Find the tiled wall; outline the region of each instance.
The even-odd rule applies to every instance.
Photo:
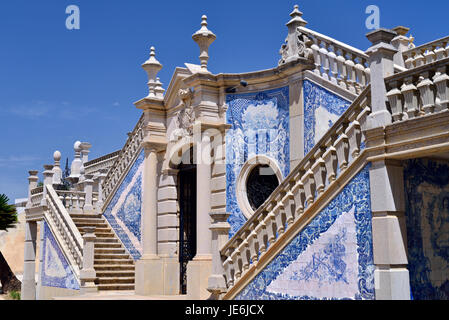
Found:
[[[255,93],[227,95],[226,100],[228,107],[226,118],[231,127],[226,136],[226,177],[227,187],[226,192],[227,210],[230,214],[229,222],[231,226],[230,237],[247,221],[239,207],[236,197],[236,182],[243,164],[254,155],[266,155],[276,161],[284,177],[289,173],[290,152],[289,147],[289,91],[288,86],[276,89]]]
[[[281,299],[374,299],[374,274],[369,177],[369,164],[359,173],[345,187],[287,246],[284,250],[273,259],[240,293],[235,299],[262,300]]]
[[[413,299],[449,299],[449,162],[437,161],[426,159],[416,159],[407,161],[404,170],[406,209],[407,240],[411,291]]]
[[[42,286],[62,288],[77,290],[80,290],[80,285],[71,267],[62,252],[47,223],[44,220],[43,225],[42,232],[44,232],[42,249],[43,259],[43,265],[40,267]]]
[[[304,100],[304,154],[307,154],[326,132],[343,113],[349,107],[350,103],[337,95],[308,80],[304,80],[303,84]]]
[[[140,227],[141,219],[142,193],[142,175],[144,154],[143,149],[129,171],[103,214],[128,251],[136,261],[140,258],[142,250],[140,241],[141,237],[141,231]]]

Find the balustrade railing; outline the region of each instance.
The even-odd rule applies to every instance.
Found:
[[[108,202],[110,196],[117,186],[123,175],[127,172],[129,167],[132,165],[132,161],[137,155],[141,145],[144,135],[143,129],[144,119],[142,115],[132,132],[129,135],[128,139],[111,168],[108,172],[106,176],[102,186],[103,194],[103,199],[106,199],[105,204]]]
[[[436,40],[426,44],[421,45],[403,52],[403,56],[406,68],[410,69],[422,66],[449,57],[449,36]]]
[[[41,202],[43,199],[43,187],[38,187],[31,190],[31,195],[30,199],[31,203],[31,207],[35,207],[40,206]]]
[[[370,86],[367,86],[346,111],[312,149],[270,196],[255,212],[248,220],[220,250],[228,289],[234,286],[240,278],[242,278],[252,265],[256,264],[272,245],[283,235],[332,184],[337,183],[337,180],[360,155],[363,141],[362,132],[366,127],[367,118],[371,111],[368,105],[370,98]]]
[[[311,39],[313,43],[310,47],[313,53],[315,66],[314,72],[321,77],[337,84],[345,89],[358,94],[370,83],[370,71],[368,63],[369,58],[363,51],[311,30],[304,27],[298,27],[299,31],[306,35]]]
[[[120,154],[120,150],[103,156],[99,158],[89,161],[84,164],[85,169],[85,173],[88,174],[96,172],[100,170],[101,169],[110,169],[114,163],[117,159],[118,155]]]
[[[420,66],[415,68],[389,77],[385,79],[386,86],[388,91],[387,96],[391,110],[393,122],[405,120],[449,109],[449,78],[448,74],[449,62],[449,57],[443,59]]]
[[[58,239],[58,241],[67,257],[70,263],[74,269],[79,279],[79,272],[82,268],[83,258],[83,239],[78,229],[71,218],[68,212],[61,201],[59,196],[51,185],[46,185],[47,191],[46,195],[48,210],[45,210],[45,216],[46,220],[50,225],[53,232]]]

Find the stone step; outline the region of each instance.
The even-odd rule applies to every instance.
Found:
[[[101,247],[95,247],[94,250],[95,254],[124,254],[126,253],[125,249],[124,249],[120,247],[110,248],[112,247],[105,247],[99,248]]]
[[[114,238],[115,240],[115,234],[111,231],[109,232],[95,232],[96,237],[99,238]]]
[[[75,223],[76,227],[79,228],[89,227],[104,228],[108,228],[108,225],[106,223],[94,222],[86,222],[82,223]]]
[[[121,253],[123,254],[117,253],[101,253],[97,254],[95,251],[94,258],[95,260],[112,259],[130,259],[129,255],[126,253]]]
[[[94,247],[95,249],[104,248],[111,248],[109,249],[118,248],[122,248],[122,245],[117,241],[115,242],[96,242],[94,243]]]
[[[133,274],[135,270],[135,266],[132,264],[116,265],[108,264],[104,264],[102,265],[95,265],[94,268],[96,271],[97,272],[118,272],[116,271],[125,272],[133,272]]]
[[[108,227],[100,227],[96,228],[94,232],[95,234],[100,233],[112,233],[112,230]],[[79,227],[77,226],[80,232],[81,232],[85,231],[85,227]]]
[[[135,272],[134,269],[132,270],[100,270],[96,270],[96,276],[99,278],[120,277],[133,277],[135,276]]]
[[[102,214],[96,214],[78,213],[69,213],[69,214],[72,218],[72,219],[77,218],[81,218],[98,219],[102,219]]]
[[[130,284],[134,285],[135,281],[135,278],[133,277],[110,277],[106,278],[102,277],[98,277],[96,281],[95,282],[99,284]]]
[[[99,290],[134,290],[134,284],[99,284],[98,287]]]
[[[94,262],[94,269],[96,265],[133,265],[134,263],[135,262],[131,259],[95,259]]]
[[[76,225],[80,223],[104,223],[103,219],[98,219],[80,218],[72,218],[72,219],[75,224]]]
[[[119,243],[119,240],[117,238],[113,237],[107,238],[103,238],[97,237],[97,239],[95,241],[95,246],[96,244],[105,243]]]

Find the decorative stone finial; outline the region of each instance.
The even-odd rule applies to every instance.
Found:
[[[162,84],[159,77],[156,78],[156,79],[154,91],[157,98],[159,98],[163,99],[164,95],[165,89],[162,88]]]
[[[161,70],[163,66],[162,65],[155,57],[155,48],[152,46],[150,49],[150,58],[142,64],[142,68],[147,72],[148,77],[148,81],[149,93],[148,97],[156,97],[156,91],[155,93],[156,83],[156,79],[157,73]]]
[[[307,21],[305,21],[302,17],[303,14],[300,10],[299,12],[299,7],[298,5],[294,5],[294,8],[292,12],[290,13],[291,19],[286,25],[288,26],[292,24],[294,24],[296,29],[297,26],[305,26],[307,25]]]
[[[202,15],[201,29],[196,32],[196,33],[192,35],[192,39],[197,43],[200,48],[200,56],[199,56],[201,64],[201,72],[208,73],[207,66],[209,57],[208,52],[209,47],[216,39],[216,35],[212,31],[208,30],[207,25],[208,25],[207,20],[207,15]]]
[[[62,171],[60,167],[60,164],[61,154],[58,150],[54,152],[53,157],[54,161],[53,170],[53,184],[61,184],[62,182]]]
[[[81,143],[79,140],[74,143],[74,147],[75,155],[71,165],[71,172],[70,177],[72,182],[77,180],[79,178],[80,174],[80,169],[82,165],[81,152],[82,148]]]

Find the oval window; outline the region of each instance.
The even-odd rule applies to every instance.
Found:
[[[266,200],[276,188],[279,184],[278,178],[272,168],[268,165],[263,164],[255,166],[251,171],[248,177],[246,185],[247,195],[248,201],[251,207],[254,211],[258,209]]]

